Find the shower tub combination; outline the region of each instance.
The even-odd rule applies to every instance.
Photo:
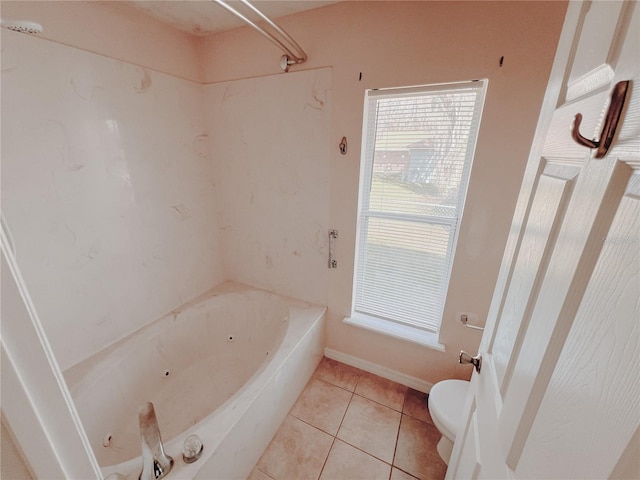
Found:
[[[67,370],[64,374],[89,439],[105,477],[116,471],[131,480],[137,479],[142,466],[137,407],[149,401],[154,404],[166,453],[174,458],[174,465],[167,479],[246,479],[323,356],[323,331],[326,308],[233,283],[227,282],[179,308]],[[187,464],[181,459],[184,439],[193,434],[198,435],[204,444],[203,456],[195,463]]]

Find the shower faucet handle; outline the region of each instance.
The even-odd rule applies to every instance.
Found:
[[[476,372],[479,374],[481,370],[482,360],[482,356],[479,354],[475,357],[472,356],[465,351],[461,350],[459,356],[459,364],[472,364],[475,368]]]

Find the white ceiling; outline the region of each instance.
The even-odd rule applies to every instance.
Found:
[[[142,11],[162,22],[170,25],[185,32],[200,36],[244,26],[243,22],[225,9],[211,1],[203,0],[181,1],[131,0],[123,3]],[[291,1],[267,0],[255,1],[251,2],[255,6],[272,20],[290,14],[317,8],[336,2],[327,0],[301,0]],[[257,20],[256,16],[248,14],[249,10],[238,1],[228,1],[230,5],[253,20]]]

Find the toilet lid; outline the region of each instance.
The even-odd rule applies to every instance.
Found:
[[[464,404],[469,386],[469,382],[461,380],[447,380],[436,383],[431,389],[429,395],[429,410],[436,426],[440,428],[442,433],[452,440],[454,440],[462,417]]]

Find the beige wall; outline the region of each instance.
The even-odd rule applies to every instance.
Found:
[[[340,268],[328,272],[328,347],[431,382],[447,377],[468,377],[470,368],[456,366],[457,352],[462,348],[474,354],[480,334],[462,327],[454,318],[456,311],[476,312],[482,320],[487,312],[527,156],[566,7],[566,2],[460,2],[456,1],[382,2],[345,2],[283,18],[278,21],[303,46],[310,58],[305,65],[292,68],[297,71],[325,67],[332,67],[330,154],[326,160],[329,170],[329,227],[341,230],[336,252]],[[445,354],[346,325],[341,320],[350,312],[352,283],[364,89],[468,80],[475,78],[489,78],[488,93],[441,331],[441,340],[448,347]],[[6,2],[2,2],[2,15],[36,20],[46,25],[45,38],[177,76],[209,84],[282,73],[279,68],[279,51],[250,29],[243,28],[198,39],[114,5],[79,2]],[[342,135],[349,139],[349,153],[341,156],[337,147]],[[309,271],[309,278],[327,272]],[[504,55],[504,65],[499,67],[499,59]]]
[[[279,22],[308,53],[309,61],[295,70],[326,66],[333,68],[330,174],[330,226],[341,231],[336,250],[340,267],[329,274],[328,347],[431,382],[450,377],[468,377],[471,369],[455,364],[459,349],[475,353],[480,337],[479,333],[462,327],[455,319],[456,311],[475,312],[483,322],[487,313],[516,199],[566,8],[566,2],[453,2],[346,2],[282,18]],[[489,78],[488,92],[445,310],[440,339],[446,346],[446,354],[343,324],[342,318],[350,313],[351,301],[364,89],[469,80],[475,78]],[[279,52],[252,31],[245,28],[209,36],[201,44],[201,55],[206,83],[279,73]],[[349,153],[344,157],[337,152],[342,135],[349,140]],[[501,68],[498,61],[503,55],[505,64]]]
[[[26,19],[43,24],[44,30],[38,37],[132,63],[136,65],[190,80],[197,81],[201,80],[201,71],[198,56],[198,38],[170,27],[134,9],[125,7],[114,1],[107,2],[87,1],[9,1],[3,0],[0,4],[0,13],[4,18],[19,19]]]

